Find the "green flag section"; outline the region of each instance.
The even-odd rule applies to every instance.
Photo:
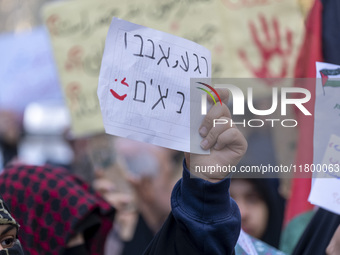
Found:
[[[340,87],[340,80],[326,80],[328,81],[324,83],[326,84],[323,84],[324,87]]]
[[[308,211],[306,212],[301,214],[293,218],[287,225],[283,231],[281,237],[280,245],[280,249],[284,252],[288,254],[292,253],[302,234],[310,221],[314,214],[314,211]]]

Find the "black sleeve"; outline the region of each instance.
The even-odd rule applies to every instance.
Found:
[[[217,183],[213,183],[197,178],[192,178],[184,163],[183,177],[175,186],[172,192],[171,201],[171,205],[172,211],[167,220],[148,247],[144,254],[147,255],[177,255],[206,254],[211,255],[218,254],[229,255],[233,253],[240,232],[241,224],[240,214],[236,203],[230,198],[229,191],[230,179],[225,179]]]
[[[192,242],[189,237],[191,233],[188,233],[186,229],[182,228],[177,224],[175,219],[172,213],[170,213],[167,219],[163,225],[161,230],[157,234],[144,253],[146,255],[154,255],[158,254],[171,255],[177,255],[200,254],[200,252],[195,246]]]

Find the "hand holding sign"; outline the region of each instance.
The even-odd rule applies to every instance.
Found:
[[[243,136],[236,128],[225,125],[213,126],[213,119],[220,118],[231,118],[229,110],[225,104],[215,104],[206,115],[200,128],[200,134],[204,138],[200,146],[206,151],[196,149],[196,143],[193,141],[190,148],[190,131],[198,135],[199,126],[194,126],[189,110],[189,106],[196,97],[189,92],[190,77],[208,78],[211,72],[209,51],[203,47],[187,40],[180,38],[155,30],[114,18],[111,25],[106,42],[99,80],[98,95],[102,111],[105,129],[107,133],[187,152],[196,153],[206,153],[208,149],[213,148],[210,156],[200,156],[196,154],[186,154],[186,163],[192,167],[198,166],[208,166],[213,164],[224,165],[236,165],[245,152],[247,144]],[[205,176],[204,173],[201,177],[210,181],[215,181],[224,178],[227,173],[221,173],[217,175]],[[220,90],[215,96],[226,102],[229,96],[227,90]]]
[[[199,131],[202,137],[201,147],[206,150],[210,148],[210,155],[202,155],[185,153],[186,163],[191,172],[196,176],[211,182],[218,182],[227,176],[229,172],[213,172],[195,171],[196,167],[203,169],[212,166],[235,166],[241,159],[244,155],[247,149],[247,142],[242,133],[238,130],[236,126],[224,125],[213,126],[213,119],[231,119],[230,111],[226,105],[229,95],[228,91],[220,89],[218,92],[223,102],[222,106],[219,104],[215,104],[209,111],[205,117],[200,127]]]

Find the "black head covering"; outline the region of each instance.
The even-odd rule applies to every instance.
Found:
[[[319,208],[306,228],[294,250],[292,254],[295,255],[321,254],[325,254],[326,249],[330,242],[337,228],[340,224],[340,215],[335,214],[326,210]]]
[[[280,237],[282,226],[284,214],[284,207],[285,201],[279,193],[279,179],[249,179],[255,186],[264,200],[268,208],[269,212],[269,216],[266,229],[261,239],[263,241],[274,247],[279,248]]]
[[[279,193],[279,185],[280,185],[277,173],[267,173],[265,176],[260,173],[246,173],[241,175],[234,174],[232,179],[241,177],[253,184],[255,188],[267,205],[269,213],[269,217],[264,235],[260,239],[260,240],[278,249],[284,214],[285,200]],[[273,141],[269,131],[263,130],[254,132],[247,138],[248,144],[247,154],[245,156],[240,162],[239,167],[243,166],[248,167],[264,165],[277,166],[275,154],[275,149]]]
[[[243,178],[239,180],[247,181],[252,184],[258,193],[261,198],[265,203],[268,209],[268,215],[267,226],[264,233],[262,237],[258,238],[262,241],[278,249],[279,245],[281,232],[284,214],[284,209],[285,201],[278,191],[279,187],[279,179],[257,178]],[[234,180],[239,178],[233,178]]]
[[[20,226],[19,225],[16,221],[11,215],[8,208],[3,200],[1,196],[0,197],[0,225],[14,225],[17,229],[18,230]],[[13,247],[4,249],[0,251],[0,255],[24,255],[23,251],[20,244],[19,240],[17,239]]]

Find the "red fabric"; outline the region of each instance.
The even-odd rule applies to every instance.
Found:
[[[85,236],[85,241],[91,255],[102,255],[106,238],[113,224],[114,209],[95,192],[91,188],[89,185],[77,177],[71,174],[65,169],[48,166],[38,166],[17,165],[13,166],[9,165],[4,170],[0,177],[0,192],[10,208],[13,216],[21,226],[19,234],[19,238],[25,251],[32,255],[62,255],[70,236],[78,232],[82,232],[92,226],[90,235]],[[89,221],[92,222],[90,227]]]
[[[316,0],[313,7],[310,12],[306,24],[306,32],[304,40],[298,59],[295,71],[295,78],[316,78],[316,61],[323,61],[322,50],[322,4],[320,0]],[[313,143],[314,121],[315,89],[315,82],[311,80],[307,82],[303,84],[311,93],[311,100],[307,103],[303,105],[311,112],[312,116],[306,116],[299,111],[297,114],[297,118],[299,125],[299,136],[297,146],[296,165],[313,164]],[[291,193],[292,195],[287,204],[285,215],[284,225],[300,214],[312,210],[313,206],[308,201],[311,185],[311,178],[299,178],[297,173],[295,177],[292,181]],[[301,83],[297,86],[302,87]]]
[[[316,78],[316,72],[315,61],[323,61],[322,48],[322,4],[320,0],[316,0],[308,16],[306,23],[306,29],[304,41],[300,51],[299,55],[295,69],[295,78]]]

